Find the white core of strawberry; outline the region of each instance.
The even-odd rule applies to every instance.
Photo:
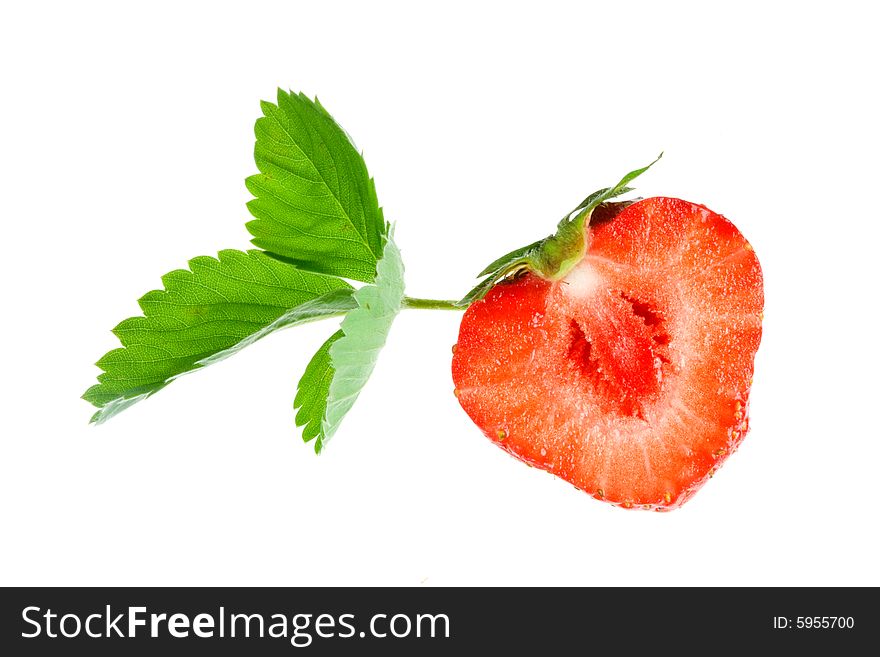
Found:
[[[599,272],[593,266],[586,266],[586,263],[582,263],[573,269],[560,281],[562,289],[566,295],[574,298],[581,299],[591,296],[602,286],[602,278]]]

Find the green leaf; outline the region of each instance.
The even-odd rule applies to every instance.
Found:
[[[204,366],[216,363],[234,354],[269,334],[282,329],[316,320],[345,315],[348,311],[357,307],[352,288],[346,284],[344,286],[305,302],[287,311],[270,324],[252,334],[230,347],[200,360],[199,365]],[[326,276],[327,280],[336,281],[340,280]]]
[[[403,303],[404,295],[403,265],[399,251],[390,236],[384,247],[384,255],[378,263],[375,283],[363,286],[353,294],[358,307],[349,312],[342,322],[340,332],[331,337],[316,353],[299,383],[297,396],[294,405],[299,408],[296,418],[297,424],[305,427],[303,438],[307,441],[316,438],[316,451],[320,452],[337,430],[343,418],[352,407],[371,374],[391,326]]]
[[[322,424],[327,405],[329,390],[335,372],[329,352],[331,345],[344,336],[343,330],[339,330],[330,337],[317,351],[307,366],[305,371],[299,382],[296,396],[294,402],[294,408],[298,410],[295,417],[296,426],[303,427],[303,441],[308,442],[317,438],[315,445],[315,452],[319,454],[323,446]]]
[[[161,389],[176,377],[222,359],[271,332],[310,320],[339,315],[356,306],[351,286],[338,278],[302,271],[257,251],[223,250],[217,258],[199,257],[189,260],[189,270],[175,270],[161,278],[165,289],[148,292],[138,301],[145,316],[124,319],[113,331],[123,346],[106,354],[97,364],[104,372],[98,376],[99,383],[88,389],[82,397],[99,408],[92,418],[92,422],[101,422]]]
[[[556,233],[529,245],[515,250],[499,258],[485,268],[477,277],[486,277],[457,304],[463,307],[483,298],[498,281],[526,270],[531,271],[548,280],[559,280],[586,255],[586,230],[593,212],[600,206],[615,198],[634,190],[627,185],[647,170],[663,156],[662,152],[653,162],[646,166],[629,172],[614,187],[604,188],[589,195],[573,210],[565,215],[558,225]]]
[[[254,156],[260,173],[247,179],[246,186],[255,197],[247,205],[255,219],[247,224],[255,245],[298,265],[302,269],[370,283],[376,278],[376,264],[382,255],[383,239],[389,230],[378,202],[374,183],[369,175],[364,161],[347,135],[320,104],[300,95],[278,90],[277,104],[261,103],[264,116],[257,120],[255,127],[256,141]]]

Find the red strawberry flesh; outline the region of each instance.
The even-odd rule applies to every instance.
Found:
[[[550,472],[601,499],[626,507],[668,509],[677,507],[696,491],[738,446],[747,429],[747,408],[755,355],[760,341],[763,300],[762,273],[753,249],[731,222],[702,206],[671,198],[650,198],[629,205],[610,220],[592,223],[586,257],[560,281],[550,282],[530,273],[500,283],[465,312],[453,361],[453,376],[459,403],[486,435],[517,458]]]

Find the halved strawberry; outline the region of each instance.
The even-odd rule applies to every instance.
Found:
[[[451,368],[458,398],[465,411],[489,438],[518,458],[561,477],[597,498],[628,508],[672,509],[686,501],[740,444],[748,428],[748,402],[755,354],[760,343],[763,300],[762,273],[753,249],[731,222],[702,206],[672,198],[650,198],[627,205],[600,206],[584,233],[583,257],[556,281],[522,270],[494,286],[483,299],[472,303],[464,316]]]

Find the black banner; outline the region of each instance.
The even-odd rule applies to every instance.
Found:
[[[218,654],[354,654],[366,651],[382,654],[448,654],[461,649],[511,650],[516,654],[554,654],[561,651],[594,652],[602,648],[629,655],[636,649],[664,649],[676,654],[697,654],[722,644],[725,649],[828,649],[844,655],[857,646],[870,645],[878,628],[878,610],[873,589],[801,588],[788,589],[610,588],[531,589],[257,588],[26,588],[2,590],[0,647],[5,655],[62,655],[74,650],[91,655],[117,655],[143,651],[165,655]]]

